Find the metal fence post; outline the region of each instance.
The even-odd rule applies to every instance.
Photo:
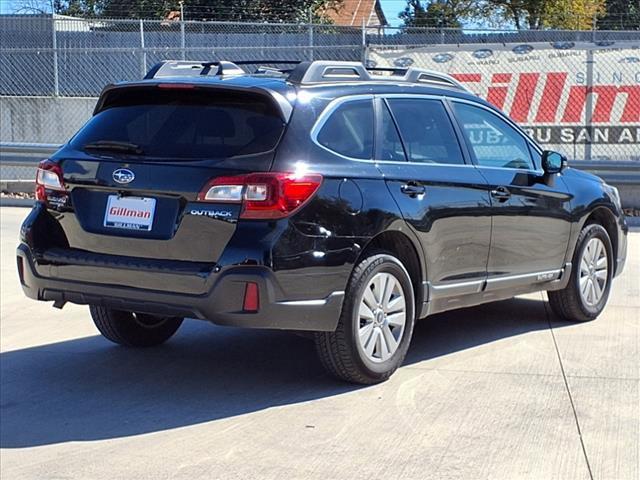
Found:
[[[308,32],[309,54],[309,60],[312,61],[314,60],[314,38],[313,11],[312,7],[308,7]]]
[[[140,48],[141,54],[140,56],[141,74],[143,78],[146,75],[147,69],[147,56],[145,46],[144,28],[144,24],[142,19],[139,20],[140,36]]]
[[[363,17],[362,22],[362,36],[361,40],[362,54],[362,61],[366,66],[367,56],[367,38],[365,20]]]
[[[184,60],[186,59],[185,44],[185,24],[183,20],[181,19],[180,25],[181,35],[181,59]]]
[[[592,159],[592,152],[593,130],[592,126],[593,106],[593,67],[594,63],[593,52],[593,48],[587,47],[586,54],[587,59],[586,64],[586,87],[585,91],[586,96],[585,109],[585,127],[587,128],[588,136],[587,140],[585,143],[584,160],[591,161]]]
[[[313,23],[308,24],[309,46],[309,60],[312,61],[314,60],[314,28]]]
[[[181,59],[184,61],[186,57],[185,52],[185,25],[184,20],[185,22],[184,15],[184,0],[179,0],[180,14],[180,20],[181,42]]]
[[[57,39],[56,30],[56,21],[55,14],[52,13],[52,38],[53,60],[53,93],[55,97],[59,96],[59,82],[58,59]]]

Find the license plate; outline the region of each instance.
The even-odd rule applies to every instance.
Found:
[[[155,210],[156,200],[152,198],[134,197],[120,197],[116,195],[110,195],[108,198],[104,220],[104,226],[108,227],[144,231],[150,231],[152,227]]]

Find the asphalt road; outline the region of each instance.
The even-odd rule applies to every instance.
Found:
[[[56,478],[101,479],[297,478],[314,479],[352,478],[463,479],[640,479],[640,233],[631,233],[629,259],[624,275],[616,280],[608,307],[598,320],[584,324],[567,324],[552,317],[541,294],[435,316],[418,324],[406,363],[386,384],[365,388],[336,383],[322,372],[309,340],[286,333],[224,328],[189,320],[169,343],[156,349],[137,351],[114,346],[98,336],[85,307],[69,305],[61,311],[23,297],[15,273],[14,252],[20,223],[27,209],[1,208],[1,282],[0,363],[1,368],[0,475],[3,480]]]

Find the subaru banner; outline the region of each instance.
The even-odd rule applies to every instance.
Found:
[[[369,50],[368,62],[370,66],[418,67],[449,73],[471,90],[501,109],[522,126],[528,133],[546,148],[561,151],[571,159],[584,160],[623,160],[640,161],[640,42],[602,42],[596,43],[556,42],[552,43],[511,44],[439,45],[403,49],[373,48]]]

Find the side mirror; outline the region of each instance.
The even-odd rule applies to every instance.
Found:
[[[567,163],[567,159],[561,154],[557,152],[545,150],[542,155],[542,168],[546,174],[554,174],[559,173],[566,167]]]

